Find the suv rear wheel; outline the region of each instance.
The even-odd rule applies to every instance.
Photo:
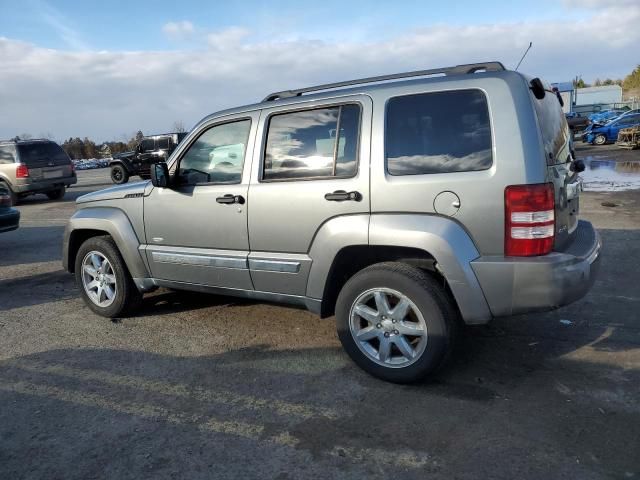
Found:
[[[46,193],[47,197],[52,200],[61,200],[64,196],[66,192],[66,191],[65,187],[61,187],[57,189],[50,191]]]
[[[381,379],[398,383],[408,383],[420,380],[443,364],[451,349],[457,313],[447,292],[427,272],[403,263],[390,262],[372,265],[357,273],[345,284],[338,297],[336,305],[336,315],[338,335],[343,346],[352,360],[367,372]]]
[[[111,178],[114,184],[123,184],[128,182],[129,178],[129,173],[122,165],[118,164],[111,167]]]
[[[142,296],[135,286],[120,254],[113,240],[109,236],[91,237],[83,243],[78,251],[75,261],[75,277],[77,285],[85,302],[90,309],[99,315],[110,318],[122,316],[132,312],[140,305]]]

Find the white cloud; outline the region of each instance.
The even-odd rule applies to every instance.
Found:
[[[242,42],[248,36],[250,32],[246,29],[239,27],[230,27],[207,35],[207,39],[208,43],[211,48],[219,48],[221,49],[236,46]]]
[[[181,21],[173,22],[169,22],[162,26],[162,30],[169,39],[176,40],[180,40],[187,39],[193,35],[195,31],[194,25],[189,21],[183,20]]]
[[[489,60],[500,60],[512,69],[531,40],[534,46],[519,69],[552,81],[566,81],[580,74],[586,79],[623,76],[631,71],[637,62],[637,46],[640,42],[640,6],[631,6],[621,17],[615,9],[602,9],[579,21],[528,22],[470,26],[434,25],[382,41],[356,41],[328,42],[319,40],[257,41],[245,30],[237,27],[210,34],[201,50],[141,52],[72,52],[47,49],[0,37],[0,103],[3,113],[0,117],[0,139],[24,132],[50,132],[59,139],[70,136],[89,136],[98,140],[111,139],[140,128],[147,133],[168,130],[176,119],[190,126],[202,117],[219,109],[258,101],[272,91],[371,75]]]

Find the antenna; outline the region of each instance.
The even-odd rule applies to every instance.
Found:
[[[520,65],[531,48],[532,46],[532,42],[530,42],[528,47],[521,58],[517,65],[515,69],[515,71],[517,71]]]

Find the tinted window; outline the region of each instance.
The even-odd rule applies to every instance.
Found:
[[[19,144],[17,148],[19,153],[21,162],[26,164],[29,167],[45,167],[52,163],[55,165],[62,165],[70,163],[69,157],[60,146],[53,142],[36,142],[38,143]]]
[[[144,152],[150,151],[154,151],[156,150],[155,146],[155,142],[154,139],[144,139],[141,143],[141,150]]]
[[[544,98],[540,100],[537,99],[531,94],[532,101],[535,109],[544,145],[545,152],[548,165],[565,163],[569,154],[569,128],[562,111],[562,108],[554,93],[547,92]]]
[[[355,175],[357,168],[357,157],[360,116],[360,107],[356,105],[344,105],[340,106],[287,113],[271,116],[269,123],[263,173],[263,180],[275,180],[326,177],[347,177]]]
[[[391,175],[410,175],[485,170],[492,166],[492,143],[488,107],[484,94],[478,90],[430,93],[392,98],[388,103],[385,134],[387,170]]]
[[[621,118],[616,121],[616,126],[624,126],[633,125],[639,123],[640,123],[640,115],[625,115],[627,116]]]
[[[158,139],[157,138],[156,143],[157,149],[162,149],[166,150],[170,148],[170,139],[167,137],[163,137]]]
[[[237,183],[241,181],[247,141],[251,123],[249,119],[241,121],[214,126],[204,132],[189,148],[181,160],[179,167],[179,180],[182,184],[215,183]]]
[[[4,146],[0,146],[0,164],[8,164],[15,163],[15,147],[11,145],[6,145]]]

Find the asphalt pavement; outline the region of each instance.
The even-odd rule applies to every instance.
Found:
[[[78,195],[108,186],[108,170],[79,171],[80,182],[58,203],[39,196],[28,198],[18,207],[22,214],[21,229],[0,235],[0,479],[139,479],[144,478],[289,479],[312,478],[475,479],[640,478],[640,191],[582,194],[582,216],[597,225],[604,242],[601,272],[590,295],[577,303],[552,312],[497,319],[487,326],[466,329],[450,365],[429,382],[413,386],[392,385],[372,378],[353,365],[339,347],[333,319],[322,320],[301,309],[215,296],[159,291],[147,297],[139,315],[114,322],[94,315],[81,301],[71,276],[60,268],[62,233]]]

